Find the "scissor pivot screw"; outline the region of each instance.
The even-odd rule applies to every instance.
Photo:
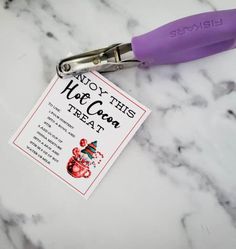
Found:
[[[100,60],[97,58],[96,57],[93,61],[94,64],[96,65],[100,63]]]

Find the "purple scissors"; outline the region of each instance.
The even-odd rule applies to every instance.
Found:
[[[82,73],[95,70],[101,72],[108,72],[130,67],[135,66],[147,67],[153,65],[173,64],[185,62],[201,58],[227,50],[232,49],[236,47],[236,9],[228,10],[209,12],[199,14],[183,18],[172,22],[140,36],[133,37],[131,43],[119,43],[103,48],[66,58],[60,61],[57,66],[58,76],[63,77],[73,74]]]

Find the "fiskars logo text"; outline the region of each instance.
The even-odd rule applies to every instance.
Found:
[[[196,23],[191,25],[182,27],[172,31],[168,34],[170,34],[170,37],[174,38],[175,37],[184,35],[188,33],[193,32],[199,31],[211,28],[218,27],[223,25],[223,21],[222,19],[219,19],[215,20],[208,20],[201,22],[197,24]]]

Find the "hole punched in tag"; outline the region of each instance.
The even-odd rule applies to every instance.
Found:
[[[124,44],[118,43],[104,48],[84,53],[66,58],[60,61],[57,66],[57,72],[59,77],[63,78],[74,74],[83,73],[90,71],[106,72],[110,72],[130,67],[139,65],[140,61],[136,60],[133,55],[132,50],[131,44],[129,43]]]

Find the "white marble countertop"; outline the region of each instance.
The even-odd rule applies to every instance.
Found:
[[[75,249],[80,248],[139,249],[236,249],[236,49],[193,62],[179,65],[154,67],[148,70],[134,68],[123,71],[106,74],[108,78],[152,110],[151,115],[121,155],[88,201],[84,199],[56,178],[24,156],[8,144],[9,139],[31,109],[55,73],[55,63],[69,52],[78,53],[109,45],[116,42],[129,42],[131,37],[146,32],[175,19],[204,11],[236,8],[236,0],[178,0],[114,1],[38,0],[2,1],[0,5],[0,111],[1,115],[0,152],[1,159],[0,190],[0,249]]]

